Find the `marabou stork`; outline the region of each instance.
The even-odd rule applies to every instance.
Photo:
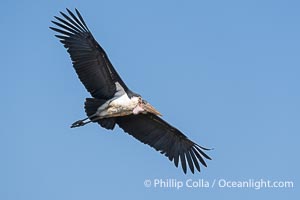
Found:
[[[70,55],[75,70],[79,78],[87,90],[93,98],[86,98],[84,106],[87,118],[74,122],[71,127],[79,127],[91,122],[96,122],[104,128],[113,130],[116,124],[126,132],[142,142],[152,147],[164,155],[178,167],[179,159],[184,173],[187,172],[187,162],[192,174],[195,168],[200,172],[200,163],[206,167],[205,159],[212,159],[203,151],[208,149],[201,146],[188,139],[183,133],[160,118],[161,114],[152,106],[139,95],[130,90],[125,84],[111,63],[103,48],[99,45],[92,35],[78,10],[75,9],[76,15],[67,8],[68,15],[62,12],[60,12],[63,17],[55,17],[57,21],[52,21],[57,27],[49,27],[53,30],[59,33],[59,35],[55,35],[65,47]]]

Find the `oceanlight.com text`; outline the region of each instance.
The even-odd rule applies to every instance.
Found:
[[[275,189],[282,188],[294,188],[294,182],[290,180],[270,180],[261,178],[261,179],[234,180],[224,179],[223,178],[211,180],[199,179],[195,179],[179,180],[170,178],[166,179],[154,178],[156,179],[144,179],[144,186],[147,188],[167,188],[174,189],[189,188],[193,189],[194,188],[214,188],[227,189],[242,188],[246,188],[258,190],[265,188],[271,188]]]

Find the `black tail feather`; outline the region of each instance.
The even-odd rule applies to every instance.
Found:
[[[85,111],[90,120],[94,122],[98,122],[103,128],[110,129],[112,130],[114,128],[115,124],[115,118],[108,118],[97,120],[94,119],[98,117],[97,116],[93,116],[97,111],[98,108],[105,103],[106,103],[106,100],[100,99],[90,98],[86,98],[85,105]]]
[[[96,113],[98,108],[106,102],[106,100],[91,98],[86,98],[85,104],[84,109],[85,107],[85,111],[88,117],[89,117]]]

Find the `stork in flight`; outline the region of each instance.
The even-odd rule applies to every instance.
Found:
[[[55,35],[65,47],[70,55],[75,70],[80,80],[93,98],[86,98],[84,106],[87,118],[74,122],[70,128],[79,127],[91,122],[95,122],[104,128],[113,130],[116,124],[126,132],[142,142],[152,147],[164,155],[178,167],[179,161],[180,160],[183,171],[187,173],[187,163],[193,174],[196,168],[200,173],[200,163],[206,167],[206,163],[204,159],[211,159],[204,151],[208,149],[201,146],[188,139],[183,133],[160,118],[161,114],[152,106],[138,94],[130,90],[125,84],[109,60],[105,52],[92,35],[78,10],[75,9],[76,15],[67,8],[67,14],[60,12],[63,17],[55,17],[57,21],[51,21],[58,27],[49,27],[53,30],[59,33],[59,35]]]

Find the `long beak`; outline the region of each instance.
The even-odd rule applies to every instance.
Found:
[[[152,113],[159,116],[162,116],[162,114],[158,111],[151,105],[148,103],[147,102],[144,106],[144,110],[148,112]]]

